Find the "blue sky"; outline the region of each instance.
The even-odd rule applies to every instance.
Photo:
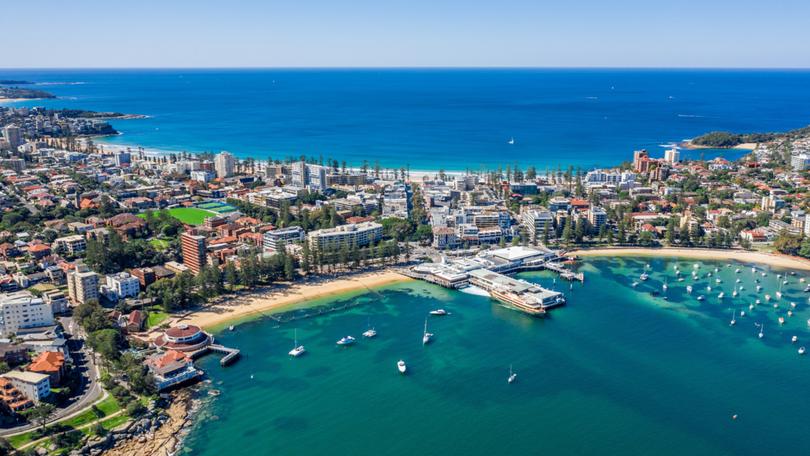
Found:
[[[767,67],[810,67],[810,0],[664,0],[486,0],[217,0],[126,0],[42,0],[25,2],[4,2],[2,13],[0,67],[283,67],[422,66]]]

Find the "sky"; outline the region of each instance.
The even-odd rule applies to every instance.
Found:
[[[810,1],[806,0],[422,0],[136,0],[41,0],[4,2],[0,15],[0,68],[163,67],[620,67],[810,67]]]

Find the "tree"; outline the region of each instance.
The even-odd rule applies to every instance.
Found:
[[[111,360],[117,359],[120,355],[120,349],[123,344],[123,340],[120,331],[112,328],[108,328],[90,333],[87,339],[87,342],[90,347],[105,358]]]
[[[29,409],[22,412],[22,415],[28,420],[40,426],[44,427],[55,410],[55,406],[51,404],[43,402],[40,402],[39,404]]]

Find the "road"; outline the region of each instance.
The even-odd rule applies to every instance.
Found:
[[[59,408],[49,420],[49,424],[61,420],[69,418],[81,413],[91,405],[103,397],[104,391],[99,382],[100,374],[93,354],[85,347],[83,339],[79,337],[81,331],[71,317],[61,317],[61,321],[67,333],[77,336],[69,339],[68,344],[74,363],[74,367],[81,376],[81,381],[78,393],[69,399],[70,403],[67,407]],[[26,424],[20,426],[0,430],[0,436],[5,437],[25,432],[38,427],[31,424]]]

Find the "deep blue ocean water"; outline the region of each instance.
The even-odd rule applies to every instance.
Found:
[[[744,132],[785,130],[810,125],[810,71],[766,70],[474,69],[453,70],[383,69],[340,70],[257,69],[253,70],[0,70],[0,77],[50,83],[40,87],[61,97],[56,100],[28,102],[21,104],[114,111],[150,115],[148,119],[112,122],[124,135],[103,141],[163,150],[210,151],[228,150],[242,157],[324,156],[344,160],[357,167],[365,159],[389,167],[460,170],[518,163],[523,168],[531,164],[540,168],[572,165],[586,167],[613,165],[632,157],[633,149],[646,148],[657,154],[664,154],[661,146],[713,130]],[[707,151],[707,158],[720,153],[729,159],[741,155],[740,151]],[[698,157],[700,152],[688,152],[687,156]],[[506,144],[511,136],[516,144]]]

